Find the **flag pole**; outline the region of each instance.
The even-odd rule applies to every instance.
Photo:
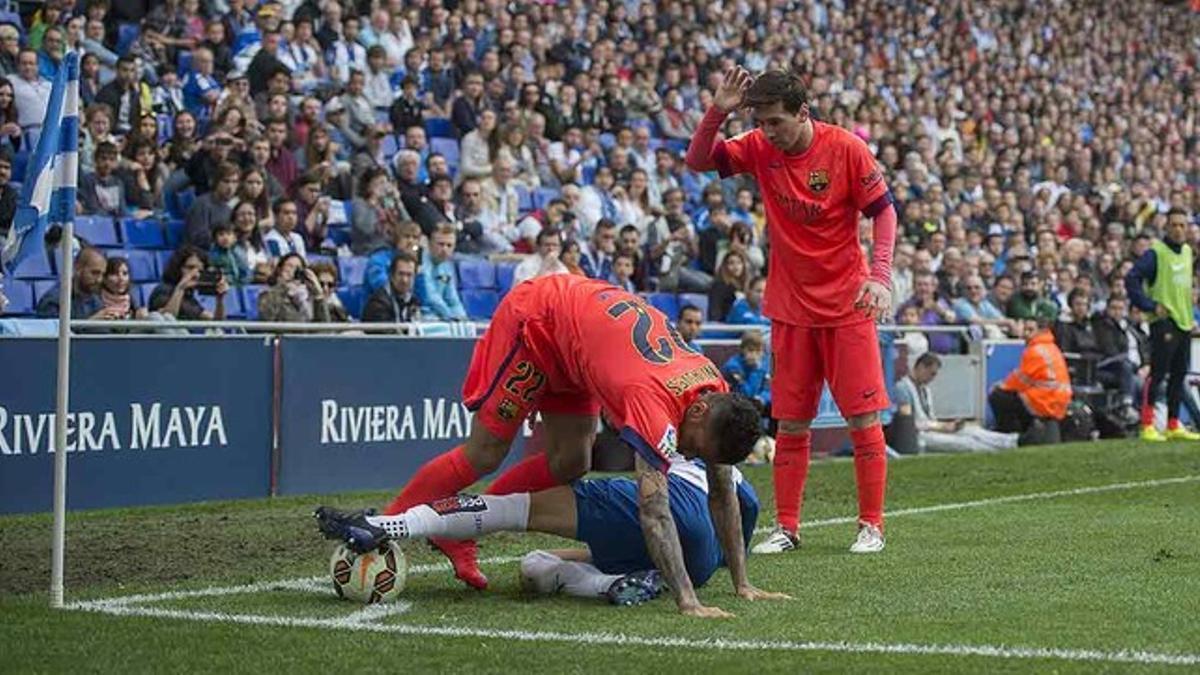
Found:
[[[73,280],[73,216],[62,225],[60,282],[60,294],[55,427],[52,558],[51,565],[51,607],[61,609],[64,605],[64,580],[67,458],[66,444],[69,403],[71,330],[70,325]]]
[[[79,118],[79,53],[69,51],[65,56],[55,83],[58,91],[52,93],[51,100],[58,96],[57,120],[49,117],[56,112],[48,109],[47,121],[52,125],[51,138],[54,155],[52,163],[52,188],[48,217],[61,224],[59,279],[60,302],[57,365],[52,549],[50,603],[52,608],[62,608],[64,604],[67,450],[67,436],[70,384],[71,326],[74,274],[74,221],[78,164]]]

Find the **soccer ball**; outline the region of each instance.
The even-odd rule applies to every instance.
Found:
[[[366,604],[394,602],[405,588],[407,569],[406,557],[398,543],[389,540],[375,550],[359,555],[344,545],[339,545],[333,552],[330,562],[330,571],[335,591],[339,597]]]

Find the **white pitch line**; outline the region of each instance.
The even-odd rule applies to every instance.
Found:
[[[1170,478],[1118,483],[1044,492],[1013,495],[964,502],[948,503],[885,512],[886,519],[901,516],[969,509],[996,505],[1083,495],[1200,481],[1200,476],[1195,474]],[[857,517],[839,517],[827,519],[803,522],[800,527],[804,529],[852,523],[857,522]],[[755,530],[755,535],[773,531],[775,526],[761,526]]]
[[[69,608],[86,610],[101,607],[116,607],[165,602],[196,598],[217,597],[240,594],[252,594],[272,591],[289,590],[323,593],[332,591],[328,576],[308,577],[269,581],[233,586],[217,586],[198,589],[122,596],[71,603]],[[449,563],[434,563],[409,566],[407,575],[420,575],[451,570]],[[501,556],[479,560],[480,565],[494,565],[507,564],[518,561],[521,557]]]
[[[1200,654],[1161,653],[1138,650],[1105,651],[1101,650],[944,644],[766,641],[709,639],[703,640],[680,637],[647,637],[608,633],[570,633],[371,623],[351,623],[338,619],[318,619],[281,616],[247,615],[111,605],[92,605],[78,609],[118,616],[132,616],[295,628],[321,628],[427,637],[476,638],[528,642],[547,642],[593,646],[680,648],[720,651],[770,651],[921,655],[1015,659],[1048,659],[1068,661],[1189,666],[1200,665]]]
[[[363,609],[333,621],[338,625],[349,624],[354,625],[378,621],[388,617],[407,613],[414,605],[410,602],[394,602],[369,605]]]

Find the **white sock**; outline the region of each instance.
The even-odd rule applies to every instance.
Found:
[[[530,498],[528,492],[502,496],[484,495],[459,495],[437,501],[429,505],[420,505],[394,516],[368,516],[367,521],[371,524],[385,529],[391,536],[399,539],[437,537],[452,539],[466,539],[501,531],[525,531],[528,521]]]
[[[554,594],[560,591],[572,596],[586,598],[595,598],[604,594],[622,576],[605,574],[589,563],[565,561],[549,552],[537,550],[528,554],[521,560],[521,573],[540,594]]]

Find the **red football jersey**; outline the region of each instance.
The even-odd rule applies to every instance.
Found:
[[[568,388],[592,393],[599,401],[608,421],[645,460],[664,471],[681,456],[677,453],[677,428],[688,406],[702,394],[711,391],[727,392],[728,387],[718,368],[705,356],[690,349],[664,314],[641,299],[606,282],[573,275],[555,275],[533,279],[524,285],[529,291],[521,301],[524,316],[523,339],[541,368],[545,368],[550,390]]]
[[[878,164],[863,141],[843,128],[814,121],[814,138],[808,150],[792,157],[770,144],[758,128],[716,144],[712,155],[722,177],[751,172],[758,181],[766,210],[770,248],[768,280],[764,298],[764,312],[769,318],[795,325],[813,327],[845,325],[869,319],[853,307],[857,294],[868,275],[868,267],[859,242],[858,227],[859,213],[889,193]]]

